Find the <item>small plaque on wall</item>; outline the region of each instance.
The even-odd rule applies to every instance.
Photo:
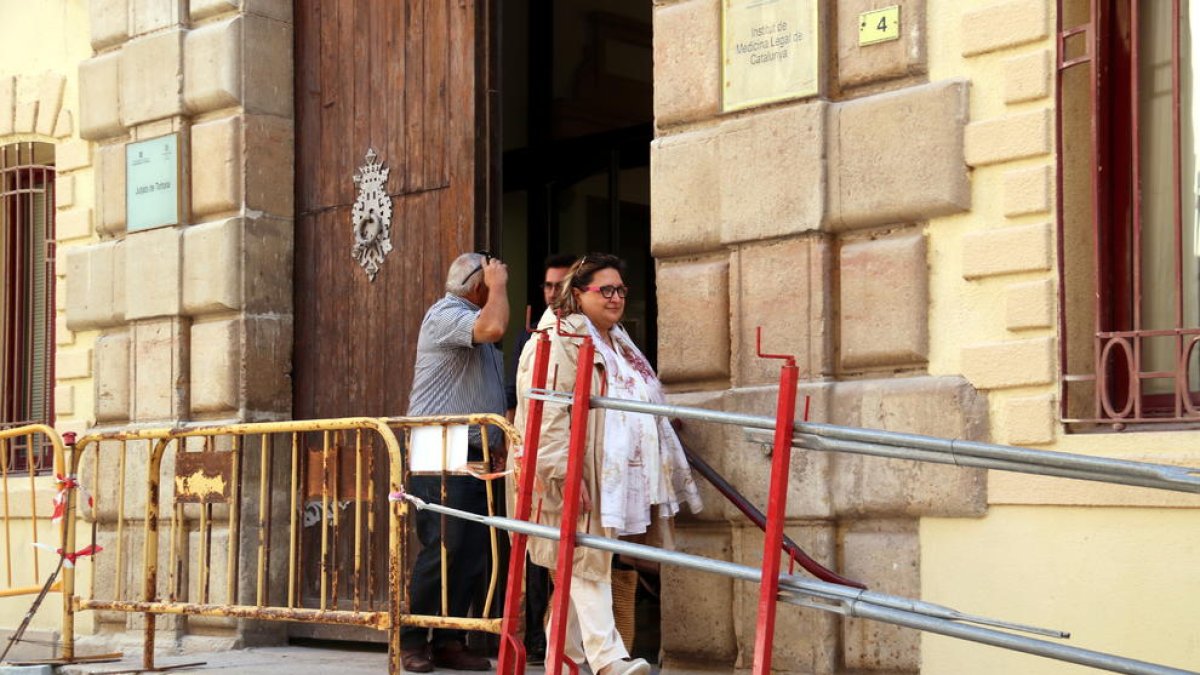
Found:
[[[126,148],[126,194],[127,231],[136,231],[177,224],[180,219],[180,170],[178,150],[179,134],[175,133],[164,136],[128,144]]]
[[[859,45],[862,46],[881,43],[900,39],[900,8],[897,4],[884,8],[861,13],[859,17]]]
[[[723,44],[722,67],[722,111],[732,111],[781,100],[811,96],[819,93],[819,59],[818,0],[722,0],[722,36]]]

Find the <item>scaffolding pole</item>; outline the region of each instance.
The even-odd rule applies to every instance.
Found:
[[[1051,476],[1200,494],[1200,469],[1097,457],[879,430],[797,421],[792,439],[792,447],[822,451],[833,451]],[[740,426],[753,435],[775,431],[775,418],[666,404],[657,404],[594,396],[591,400],[591,407]],[[543,389],[531,389],[528,393],[531,398],[561,404],[570,404],[570,397],[566,393]],[[763,434],[763,443],[770,440]]]
[[[1185,670],[1072,646],[1059,644],[985,627],[990,626],[1042,635],[1068,637],[1068,633],[966,614],[937,604],[807,579],[782,573],[779,577],[780,601],[852,617],[869,619],[1103,670],[1131,675],[1197,675],[1196,671]],[[751,567],[675,551],[669,551],[645,545],[576,532],[574,538],[577,545],[754,583],[762,583],[762,570]],[[497,516],[484,516],[422,501],[405,495],[416,507],[528,536],[559,541],[560,532],[558,528]]]

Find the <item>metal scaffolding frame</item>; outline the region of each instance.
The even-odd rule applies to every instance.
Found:
[[[803,449],[841,452],[1034,474],[1200,494],[1200,468],[1184,467],[1089,456],[969,441],[946,439],[924,435],[796,421],[791,447]],[[666,404],[655,404],[597,396],[591,397],[590,404],[594,408],[626,411],[738,426],[746,430],[753,438],[774,430],[774,418]],[[529,397],[558,404],[570,404],[568,393],[544,389],[533,389],[528,392]]]
[[[583,546],[760,583],[753,675],[767,675],[770,671],[776,604],[781,601],[858,618],[865,618],[1115,672],[1142,675],[1184,674],[1190,671],[1028,637],[1016,631],[1066,639],[1069,633],[970,615],[942,606],[825,581],[806,580],[780,571],[791,448],[851,453],[1068,478],[1200,494],[1200,469],[1095,457],[795,420],[798,372],[793,356],[762,353],[759,333],[758,356],[783,360],[775,418],[664,404],[647,403],[591,395],[594,346],[589,336],[566,333],[559,324],[559,335],[581,339],[574,392],[561,392],[545,388],[550,347],[548,331],[541,331],[536,344],[532,387],[526,392],[530,402],[514,519],[479,516],[409,498],[421,508],[472,520],[513,532],[498,674],[524,674],[524,649],[517,635],[527,537],[534,536],[559,540],[555,593],[548,637],[547,672],[578,672],[578,666],[564,656],[565,623],[575,547]],[[576,532],[588,416],[592,409],[617,410],[740,426],[753,437],[772,433],[771,472],[762,569]],[[542,408],[546,404],[570,406],[570,443],[563,495],[562,525],[558,529],[530,523],[532,488],[540,439]]]
[[[785,573],[778,577],[779,601],[854,618],[864,618],[1115,672],[1136,675],[1195,675],[1195,672],[1067,645],[1060,644],[994,629],[999,628],[1050,637],[1067,638],[1071,635],[1064,631],[1024,625],[965,613],[942,605],[809,579]],[[575,533],[576,544],[582,546],[754,583],[761,583],[763,577],[760,569],[725,561],[582,533]],[[560,532],[555,528],[510,518],[484,516],[410,498],[416,508],[475,521],[484,525],[523,535],[560,540]],[[499,669],[498,673],[511,672]]]

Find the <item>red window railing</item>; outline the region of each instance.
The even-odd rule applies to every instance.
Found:
[[[1060,278],[1061,417],[1065,422],[1124,425],[1200,422],[1200,253],[1198,198],[1200,178],[1200,126],[1192,121],[1200,110],[1200,99],[1192,100],[1200,85],[1191,81],[1193,39],[1190,9],[1186,0],[1060,0],[1057,31],[1058,255]]]

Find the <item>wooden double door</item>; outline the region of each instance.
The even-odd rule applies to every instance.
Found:
[[[486,247],[491,239],[494,174],[493,119],[490,0],[295,0],[296,193],[293,412],[295,419],[402,415],[406,412],[418,329],[426,308],[442,294],[447,266],[458,253]],[[356,173],[365,182],[375,173],[367,163],[369,150],[388,175],[362,209],[374,209],[367,218],[355,219]],[[385,200],[390,206],[390,252],[376,261],[374,276],[351,253],[368,238],[379,253]],[[381,527],[371,550],[373,596],[382,600],[386,581],[386,527]],[[320,556],[304,555],[306,603],[316,601]],[[352,630],[327,628],[312,633],[325,637],[349,637]],[[386,469],[380,461],[373,470],[386,489]],[[385,505],[378,490],[373,508],[382,516]],[[351,545],[354,539],[342,535],[336,545]],[[306,529],[306,539],[313,539],[320,526]],[[345,596],[351,589],[343,584],[337,594]],[[320,485],[310,474],[307,484]]]

